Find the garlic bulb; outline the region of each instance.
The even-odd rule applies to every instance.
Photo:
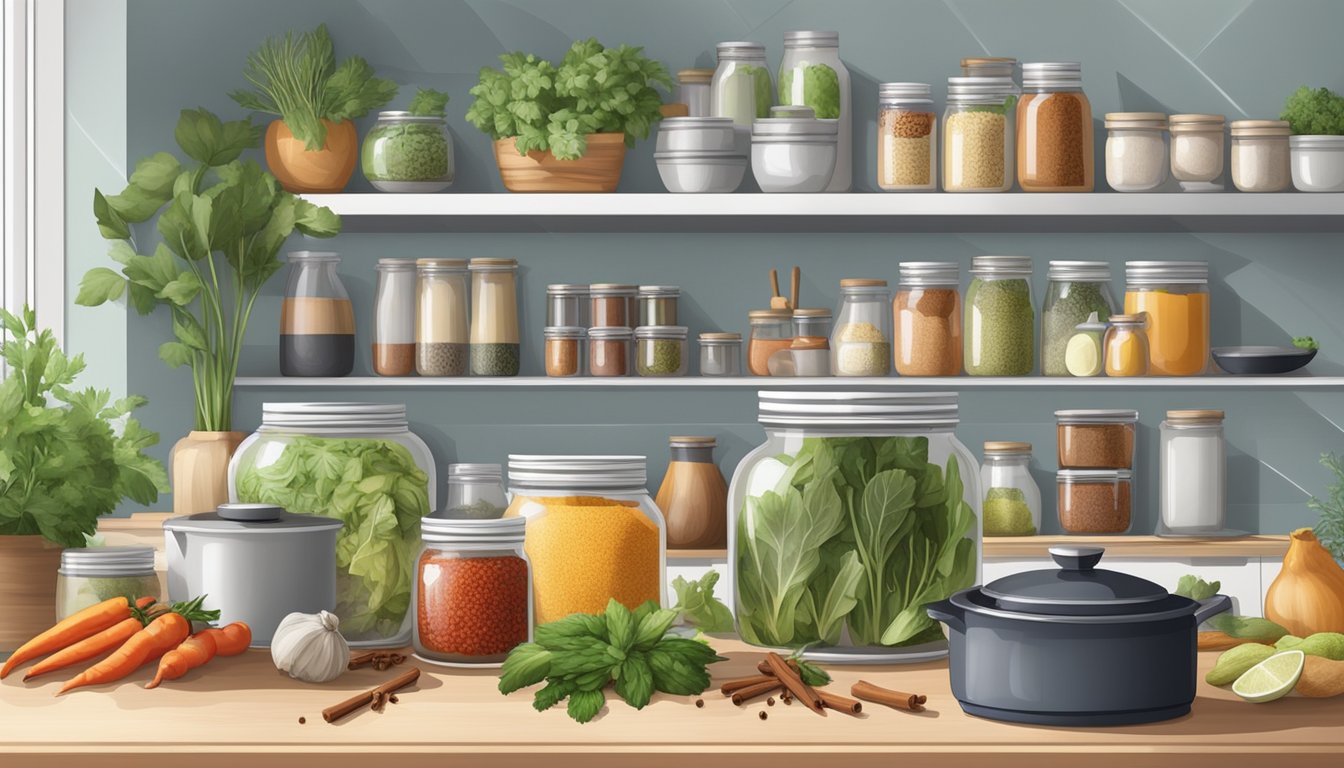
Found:
[[[291,677],[307,682],[320,683],[333,680],[346,670],[350,656],[349,646],[339,631],[339,618],[326,610],[316,614],[291,613],[283,619],[275,630],[271,644],[272,659],[277,669],[288,672]]]

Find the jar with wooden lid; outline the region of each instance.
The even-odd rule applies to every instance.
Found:
[[[751,310],[748,314],[750,329],[748,344],[748,368],[751,374],[757,376],[770,376],[769,362],[771,357],[778,352],[786,351],[791,344],[793,337],[792,311],[786,309]]]
[[[1244,120],[1231,122],[1231,173],[1233,182],[1237,189],[1244,192],[1278,192],[1287,189],[1291,183],[1291,171],[1289,138],[1291,131],[1287,121],[1273,120]]]
[[[707,117],[711,115],[711,84],[716,70],[692,68],[679,70],[676,74],[677,85],[675,103],[686,104],[688,117]]]
[[[1224,166],[1224,116],[1208,114],[1173,114],[1168,119],[1171,136],[1171,172],[1184,191],[1219,191],[1223,189],[1222,177]]]
[[[375,302],[374,341],[372,345],[373,371],[380,376],[408,376],[414,373],[416,356],[415,327],[416,262],[408,259],[380,259],[376,266],[378,278]]]
[[[468,262],[472,276],[472,320],[470,332],[470,368],[473,376],[517,376],[520,368],[520,345],[516,283],[517,261],[513,259],[495,258],[477,258]]]
[[[831,339],[832,355],[831,373],[837,376],[885,376],[889,374],[892,361],[891,341],[892,335],[892,316],[889,310],[891,298],[886,279],[841,279],[841,305],[837,313],[837,323]]]
[[[588,350],[589,372],[591,376],[607,377],[631,375],[633,371],[632,360],[632,350],[633,330],[627,327],[595,327],[588,330]]]
[[[687,372],[688,366],[687,342],[688,330],[685,326],[642,326],[635,329],[636,349],[635,357],[636,371],[641,377],[666,377],[683,376]]]
[[[580,375],[581,349],[588,330],[578,326],[549,326],[543,330],[544,342],[545,369],[548,377],[568,377]]]
[[[984,462],[981,468],[981,486],[984,491],[983,514],[983,535],[988,536],[1030,536],[1039,533],[1041,518],[1041,495],[1039,487],[1031,475],[1029,466],[1032,456],[1032,444],[1025,442],[984,442]]]
[[[1103,343],[1104,349],[1104,369],[1107,376],[1114,377],[1138,377],[1147,375],[1150,351],[1146,332],[1147,316],[1141,313],[1134,315],[1125,314],[1113,315],[1110,319]]]
[[[1144,192],[1156,189],[1166,181],[1169,164],[1166,138],[1167,130],[1167,116],[1162,113],[1136,112],[1106,113],[1104,124],[1107,130],[1105,167],[1107,183],[1112,189],[1122,192]]]
[[[742,372],[742,352],[741,335],[737,333],[710,332],[699,334],[700,352],[700,375],[705,376],[717,377],[724,376],[731,377],[740,376]]]
[[[1010,57],[968,57],[961,59],[960,64],[962,75],[966,77],[986,77],[1016,79],[1017,75],[1017,59]]]
[[[631,328],[635,327],[638,319],[637,286],[625,284],[593,284],[589,286],[591,327],[622,327]]]
[[[793,325],[793,335],[798,336],[817,336],[829,338],[831,336],[833,315],[832,310],[828,308],[795,308],[792,313]]]
[[[900,280],[893,304],[895,338],[894,367],[901,376],[956,376],[961,372],[963,351],[962,310],[959,289],[959,266],[954,262],[904,262],[900,264]]]
[[[1092,192],[1094,187],[1093,130],[1090,103],[1082,88],[1081,64],[1074,62],[1029,62],[1023,64],[1023,95],[1017,106],[1016,121],[1018,182],[1023,192]]]
[[[444,377],[467,375],[469,331],[468,312],[468,265],[465,259],[420,259],[416,261],[417,273],[416,324],[416,370],[422,376]]]
[[[1224,438],[1224,412],[1219,410],[1174,410],[1167,412],[1165,421],[1160,424],[1160,521],[1165,531],[1188,534],[1216,534],[1223,530],[1226,518],[1226,450]]]
[[[677,326],[678,302],[681,292],[678,286],[644,285],[638,288],[637,301],[639,308],[638,318],[640,326]]]
[[[656,496],[656,504],[665,517],[667,532],[668,549],[714,549],[726,546],[727,484],[712,455],[717,443],[715,437],[674,436],[669,439],[671,457],[666,474]]]

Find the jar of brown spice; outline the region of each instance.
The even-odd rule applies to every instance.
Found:
[[[905,262],[900,264],[900,280],[893,306],[895,333],[894,366],[901,376],[957,376],[961,371],[963,350],[962,343],[962,311],[959,290],[959,266],[953,262]]]
[[[631,349],[633,338],[633,330],[627,327],[596,327],[588,330],[589,346],[589,373],[593,376],[624,376],[631,375]]]
[[[580,370],[580,354],[581,344],[587,333],[585,328],[572,326],[553,326],[544,328],[544,350],[546,375],[553,377],[568,377],[578,375]]]
[[[1025,192],[1092,192],[1094,185],[1093,131],[1090,103],[1082,88],[1081,64],[1074,62],[1035,62],[1023,64],[1023,96],[1018,105],[1016,131],[1018,139],[1017,157],[1019,185]]]
[[[1063,469],[1132,469],[1134,465],[1135,432],[1139,414],[1133,410],[1060,410],[1055,412],[1057,426],[1059,467]]]
[[[591,300],[590,319],[591,327],[635,327],[638,321],[637,286],[625,284],[593,284],[588,287]]]
[[[1127,470],[1062,470],[1057,473],[1058,505],[1058,518],[1064,531],[1071,534],[1125,534],[1131,526],[1132,473]]]

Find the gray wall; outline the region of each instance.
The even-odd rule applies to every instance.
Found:
[[[198,104],[232,117],[240,113],[224,93],[241,85],[242,60],[263,36],[328,22],[340,56],[357,53],[404,86],[401,105],[417,85],[448,90],[460,172],[453,192],[502,191],[485,136],[462,121],[477,70],[503,51],[520,48],[557,58],[574,38],[595,35],[604,42],[640,44],[671,68],[711,65],[716,40],[759,39],[777,63],[784,30],[803,28],[839,29],[843,56],[854,76],[856,187],[874,189],[872,162],[876,83],[890,79],[932,82],[937,95],[963,55],[1081,60],[1094,115],[1121,109],[1224,113],[1230,118],[1274,116],[1291,89],[1306,83],[1344,90],[1344,57],[1334,35],[1344,24],[1344,3],[1250,0],[1072,2],[1068,0],[848,2],[809,0],[487,2],[336,1],[234,2],[131,0],[127,42],[128,158],[170,147],[177,110]],[[1115,231],[1088,233],[675,233],[548,232],[345,234],[330,244],[345,255],[341,271],[362,319],[371,313],[374,259],[381,256],[515,256],[523,263],[525,374],[540,373],[539,341],[545,283],[611,281],[681,283],[682,311],[693,330],[745,330],[745,311],[767,300],[766,270],[802,265],[805,306],[834,306],[837,280],[848,275],[895,278],[900,260],[953,258],[965,268],[976,253],[1018,253],[1036,258],[1039,297],[1047,259],[1106,258],[1120,276],[1125,259],[1207,259],[1213,267],[1214,343],[1278,343],[1295,334],[1313,334],[1326,346],[1311,371],[1338,375],[1344,371],[1344,331],[1336,301],[1344,280],[1340,233],[1247,234]],[[1052,499],[1053,409],[1060,407],[1135,407],[1143,414],[1136,532],[1150,532],[1156,519],[1156,426],[1166,408],[1213,407],[1229,411],[1231,525],[1277,533],[1313,521],[1303,502],[1330,479],[1315,461],[1321,452],[1339,449],[1344,400],[1337,392],[1182,390],[969,391],[963,395],[962,441],[975,448],[985,439],[1028,439],[1038,446],[1038,481]],[[654,487],[663,472],[668,434],[719,434],[725,473],[761,438],[752,390],[518,391],[483,387],[463,390],[362,392],[238,391],[236,428],[253,429],[264,400],[328,397],[409,403],[416,430],[430,443],[439,461],[502,461],[508,452],[587,451],[647,453]],[[130,315],[126,325],[128,389],[149,395],[155,404],[145,419],[170,443],[191,426],[191,387],[187,371],[166,372],[155,352],[168,333],[167,317]],[[281,276],[268,287],[250,332],[243,373],[273,376]],[[629,155],[621,191],[660,191],[648,141]],[[1058,531],[1049,501],[1045,532]],[[369,372],[366,351],[356,373]],[[358,177],[350,191],[369,189]]]

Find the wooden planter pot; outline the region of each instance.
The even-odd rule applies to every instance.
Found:
[[[63,548],[39,535],[0,535],[0,617],[0,655],[11,653],[26,641],[51,627],[56,621],[56,581]]]
[[[624,133],[599,133],[587,136],[587,150],[584,156],[575,160],[559,160],[550,152],[531,151],[524,155],[518,155],[514,138],[501,139],[494,142],[495,155],[504,186],[511,192],[615,192],[619,182],[626,150]]]
[[[346,120],[339,123],[322,120],[327,129],[326,142],[321,150],[309,151],[302,140],[296,139],[283,120],[273,120],[267,129],[264,142],[265,155],[268,167],[284,189],[292,193],[337,193],[343,191],[350,179],[357,163],[359,150],[356,130],[352,121]]]
[[[173,496],[173,511],[176,516],[214,511],[219,505],[228,501],[228,468],[231,457],[247,435],[242,432],[224,432],[192,431],[177,442],[171,450],[169,459]]]

